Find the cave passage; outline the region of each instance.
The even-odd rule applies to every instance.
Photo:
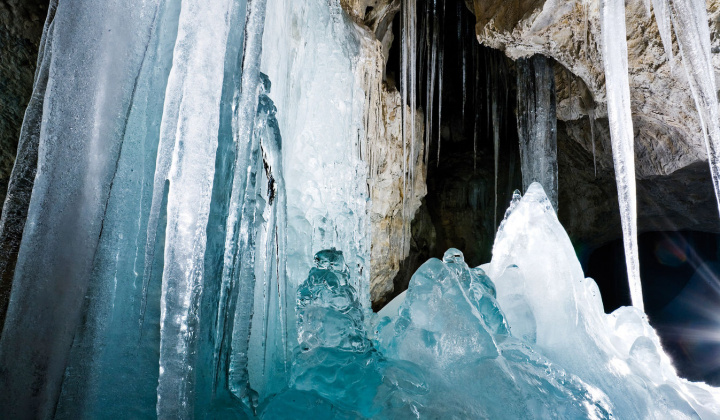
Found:
[[[450,0],[445,5],[444,27],[441,19],[440,47],[443,51],[442,70],[443,76],[442,113],[439,119],[440,100],[437,91],[434,96],[431,140],[429,144],[427,175],[427,194],[412,223],[410,255],[402,263],[394,282],[394,293],[382,302],[373,302],[377,311],[387,302],[407,289],[412,274],[430,257],[440,258],[449,247],[461,249],[469,266],[476,266],[489,261],[496,230],[515,189],[522,189],[522,182],[515,110],[516,96],[516,77],[514,63],[501,52],[479,44],[474,36],[475,18],[462,0]],[[388,62],[387,77],[390,84],[403,82],[400,76],[401,11],[394,22],[395,39]],[[417,91],[419,104],[428,109],[428,80],[426,67],[420,62]],[[499,160],[496,198],[493,132],[495,125],[499,131]],[[431,31],[421,20],[419,24],[418,51],[427,51],[425,33]],[[493,119],[493,101],[495,101],[496,113]],[[424,10],[419,10],[418,15],[423,16]]]

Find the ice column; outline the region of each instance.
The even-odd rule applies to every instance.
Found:
[[[640,310],[644,310],[640,277],[637,238],[637,224],[634,138],[630,99],[625,18],[625,0],[604,0],[602,4],[602,34],[608,110],[613,156],[617,187],[626,261],[632,304]]]
[[[166,104],[180,104],[174,110],[176,114],[165,112],[163,122],[168,118],[171,124],[163,125],[160,136],[162,141],[167,138],[174,139],[170,169],[168,175],[167,219],[161,304],[160,373],[158,388],[157,412],[159,417],[191,417],[193,412],[193,370],[195,347],[195,332],[199,319],[207,225],[212,191],[219,122],[219,111],[224,72],[223,65],[230,22],[230,2],[223,0],[185,1],[180,14],[173,64],[168,83]]]
[[[26,128],[38,136],[37,170],[27,211],[27,219],[13,277],[13,288],[0,344],[0,384],[7,384],[0,393],[0,418],[48,418],[54,413],[74,334],[79,323],[103,224],[103,220],[126,126],[126,120],[138,82],[137,75],[146,56],[152,25],[157,15],[158,1],[150,1],[131,5],[123,1],[110,0],[105,2],[83,1],[59,2],[47,22],[35,94],[44,95],[42,121],[40,125],[32,107],[25,121]],[[28,154],[18,161],[14,182],[33,172],[33,150],[27,150]],[[47,76],[47,90],[41,88]],[[3,223],[14,223],[5,217]]]
[[[539,182],[547,192],[549,198],[556,212],[558,207],[558,177],[557,154],[557,140],[556,129],[557,123],[554,73],[552,64],[545,56],[535,55],[527,59],[521,59],[517,61],[517,116],[523,183],[523,188],[526,192],[532,182]]]

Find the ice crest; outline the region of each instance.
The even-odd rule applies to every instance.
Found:
[[[678,378],[667,355],[663,352],[659,338],[642,311],[633,307],[623,307],[608,315],[604,313],[599,291],[594,281],[584,276],[569,238],[553,212],[548,211],[542,187],[530,188],[506,218],[494,244],[492,261],[486,270],[497,285],[499,303],[515,333],[532,343],[533,320],[536,332],[533,348],[608,396],[613,405],[613,413],[622,418],[666,418],[662,411],[673,413],[672,418],[710,418],[702,413],[718,413],[718,397],[703,398],[708,388]],[[658,409],[657,401],[664,401],[664,408]]]

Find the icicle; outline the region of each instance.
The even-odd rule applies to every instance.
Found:
[[[594,175],[597,179],[597,169],[596,156],[595,133],[595,110],[589,108],[588,113],[590,128],[592,148],[594,168]]]
[[[403,153],[402,166],[403,188],[402,195],[401,216],[402,220],[401,227],[402,228],[401,241],[402,252],[404,255],[405,247],[405,233],[407,186],[407,165],[408,161],[407,148],[407,133],[408,111],[407,107],[408,103],[408,78],[409,42],[408,38],[409,22],[409,15],[408,4],[410,0],[403,0],[402,15],[401,44],[401,59],[402,63],[401,76],[401,136]]]
[[[479,59],[478,51],[475,46],[472,51],[475,76],[474,93],[474,117],[473,140],[473,167],[475,172],[477,169],[477,144],[479,128],[480,118],[480,82]]]
[[[467,102],[467,77],[466,54],[466,44],[462,38],[461,33],[461,29],[464,29],[464,14],[462,13],[460,1],[458,4],[458,44],[462,53],[461,59],[462,79],[462,108],[461,115],[462,127],[465,128],[465,121]]]
[[[647,17],[652,17],[652,3],[656,0],[643,0],[643,1],[647,15]]]
[[[439,25],[437,5],[437,0],[433,0],[432,7],[432,31],[431,44],[428,67],[430,68],[430,74],[427,89],[426,121],[425,134],[425,157],[424,162],[426,172],[428,167],[430,152],[430,143],[433,133],[433,119],[434,115],[433,110],[434,106],[435,90],[437,67],[438,39]]]
[[[247,230],[255,216],[255,207],[247,201],[251,195],[253,173],[257,171],[259,155],[256,143],[257,137],[253,135],[260,77],[259,64],[265,16],[266,0],[254,0],[248,4],[244,46],[242,54],[242,74],[234,102],[233,133],[237,150],[227,221],[218,315],[215,330],[215,361],[214,382],[217,393],[231,390],[249,406],[254,404],[255,393],[250,389],[246,361],[231,358],[231,354],[236,353],[247,358],[254,301],[252,291],[255,287],[255,277],[251,269],[254,258],[254,229]],[[229,371],[231,364],[234,369],[231,382]]]
[[[667,59],[672,69],[674,65],[673,48],[672,49],[671,21],[668,0],[652,0],[656,23],[657,23],[661,39],[663,44]]]
[[[14,269],[12,291],[0,342],[0,368],[4,390],[0,394],[0,418],[54,418],[75,333],[81,323],[96,256],[103,251],[98,246],[122,144],[129,111],[141,68],[145,60],[159,3],[151,1],[130,6],[121,2],[108,5],[94,2],[63,2],[51,1],[35,81],[35,91],[23,125],[18,157],[4,211],[20,211],[15,216],[26,219]],[[2,240],[11,239],[5,236],[18,227],[4,226]],[[82,77],[64,77],[79,72],[78,63],[82,63]],[[2,224],[15,222],[5,214]],[[93,48],[75,48],[91,43]],[[28,203],[26,194],[31,189],[32,195]]]
[[[494,205],[494,229],[496,229],[498,225],[497,220],[498,196],[498,182],[499,164],[500,130],[500,125],[501,121],[500,112],[498,101],[498,81],[496,80],[491,89],[491,97],[492,102],[491,106],[493,133],[494,166],[494,192],[495,196]],[[493,56],[491,59],[491,72],[493,77],[498,77],[496,58]]]
[[[558,207],[558,180],[557,153],[555,88],[553,67],[546,57],[538,54],[528,59],[521,59],[517,61],[517,120],[522,170],[523,187],[525,192],[533,182],[538,182],[542,185],[556,212]]]
[[[409,38],[409,49],[408,47],[410,71],[409,83],[410,93],[410,103],[411,119],[410,124],[411,128],[410,143],[410,160],[408,163],[410,166],[410,180],[409,197],[413,198],[414,194],[415,166],[416,166],[416,120],[415,116],[417,111],[417,38],[417,17],[416,0],[408,0]],[[409,228],[409,221],[405,220],[404,223]]]
[[[637,238],[636,189],[633,127],[630,103],[630,98],[625,18],[625,0],[603,0],[602,21],[603,50],[607,97],[612,149],[617,185],[626,261],[632,304],[640,310],[644,310],[644,306],[640,278]]]
[[[56,1],[51,1],[46,22],[44,27],[39,49],[33,91],[26,110],[20,134],[16,157],[8,185],[7,193],[0,220],[0,332],[1,332],[10,298],[11,285],[13,280],[14,268],[21,242],[22,234],[25,224],[37,167],[38,152],[42,123],[44,98],[49,77],[49,69],[51,61],[52,39],[54,17],[57,6]]]
[[[715,77],[715,71],[712,60],[707,10],[705,2],[693,0],[671,0],[671,6],[670,10],[683,64],[694,100],[697,108],[704,136],[712,178],[719,209],[720,211],[720,114]]]
[[[439,51],[438,60],[438,70],[439,74],[438,87],[438,132],[437,157],[436,166],[439,167],[441,147],[442,129],[442,115],[443,93],[443,77],[445,34],[444,36],[445,26],[445,11],[446,13],[445,1],[443,1],[442,13],[440,19],[439,31],[440,31]]]

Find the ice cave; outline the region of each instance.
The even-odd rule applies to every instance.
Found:
[[[0,413],[6,419],[720,419],[720,0],[0,0]]]

